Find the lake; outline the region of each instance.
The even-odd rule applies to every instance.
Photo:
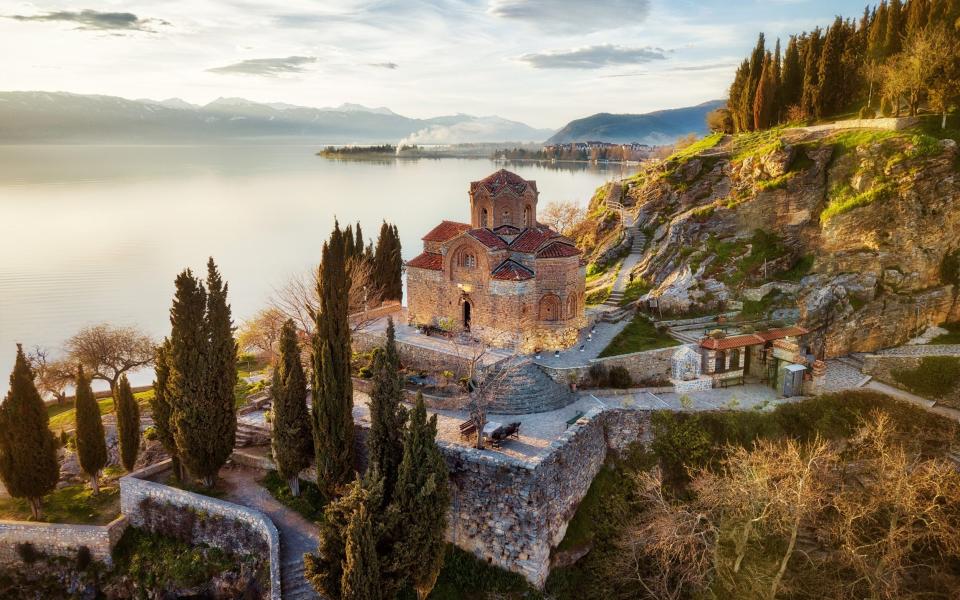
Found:
[[[481,179],[503,165],[483,159],[428,159],[372,162],[330,161],[313,155],[318,146],[0,146],[0,394],[5,393],[17,343],[57,348],[80,327],[101,322],[137,325],[159,339],[169,331],[168,313],[176,274],[187,266],[204,274],[206,258],[213,255],[229,285],[229,297],[236,323],[262,309],[275,288],[319,262],[320,250],[337,217],[342,224],[360,222],[366,237],[376,236],[383,218],[398,225],[406,260],[421,252],[420,237],[442,219],[469,221],[468,182]],[[597,186],[636,167],[512,163],[506,167],[538,183],[541,206],[554,200],[587,201]],[[149,384],[151,373],[131,377],[133,384]]]

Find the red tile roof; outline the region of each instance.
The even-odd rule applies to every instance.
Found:
[[[500,226],[493,229],[494,232],[499,235],[516,235],[521,233],[521,228],[511,225],[505,224]]]
[[[441,254],[437,253],[424,252],[406,263],[407,267],[435,270],[442,270],[442,266],[443,258]]]
[[[479,228],[477,229],[471,229],[468,233],[487,247],[493,249],[502,249],[507,247],[509,245],[505,241],[490,230],[485,228]]]
[[[497,195],[505,190],[509,190],[518,195],[522,194],[530,186],[535,192],[536,188],[536,181],[529,181],[525,180],[518,175],[505,169],[501,169],[479,181],[471,182],[471,191],[483,186],[490,194]]]
[[[791,326],[789,327],[772,329],[765,331],[757,332],[758,335],[764,338],[764,340],[769,341],[789,337],[800,336],[808,334],[810,330],[797,326]]]
[[[517,252],[532,253],[536,251],[548,238],[544,233],[536,229],[526,229],[516,237],[510,245],[510,249]]]
[[[705,338],[700,342],[700,346],[707,349],[716,350],[723,350],[754,345],[764,344],[769,341],[795,336],[800,336],[809,333],[809,330],[798,326],[792,326],[790,327],[773,329],[760,332],[716,339],[712,338]]]
[[[580,250],[574,246],[560,241],[554,241],[539,251],[536,255],[537,258],[559,258],[564,257],[577,256],[581,254]]]
[[[421,240],[431,242],[444,242],[472,228],[469,224],[444,220],[424,236]]]
[[[535,276],[531,270],[512,260],[507,259],[492,271],[492,278],[497,280],[514,281],[522,281],[531,279]]]

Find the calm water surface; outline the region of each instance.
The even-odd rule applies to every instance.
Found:
[[[450,159],[388,162],[336,162],[313,156],[316,146],[153,147],[0,146],[0,394],[5,393],[17,343],[57,348],[80,327],[104,321],[119,324],[135,324],[159,338],[169,330],[168,314],[175,275],[186,266],[203,273],[207,256],[214,256],[230,286],[230,297],[236,322],[261,309],[275,288],[319,262],[320,247],[338,217],[342,223],[360,221],[366,237],[376,236],[382,219],[397,223],[407,260],[421,251],[420,237],[441,219],[468,220],[468,182],[479,179],[502,166],[489,160]],[[541,205],[553,200],[587,201],[598,185],[622,174],[621,167],[560,169],[523,162],[507,167],[538,184]],[[146,372],[132,378],[135,384],[148,383],[153,375]]]

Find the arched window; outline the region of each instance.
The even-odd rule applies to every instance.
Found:
[[[524,209],[524,225],[527,227],[533,227],[532,216],[532,212],[531,208],[528,204]]]
[[[489,227],[488,210],[484,207],[481,211],[481,219],[480,223],[481,227]]]
[[[567,319],[575,318],[577,314],[577,294],[572,294],[568,297],[567,304]]]
[[[553,294],[546,294],[540,299],[539,306],[539,319],[542,321],[556,321],[560,320],[560,311],[561,307],[560,298]]]
[[[459,267],[471,269],[475,268],[477,265],[477,260],[476,256],[472,251],[464,249],[459,252],[457,256],[457,263]]]
[[[502,216],[501,225],[513,225],[512,220],[511,213],[509,209],[503,209]]]

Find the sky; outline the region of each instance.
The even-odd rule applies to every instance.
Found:
[[[159,99],[178,97],[199,105],[224,96],[319,107],[351,103],[387,107],[403,115],[422,118],[446,114],[497,115],[539,127],[559,128],[570,120],[598,112],[635,113],[685,106],[724,97],[736,67],[764,30],[769,40],[831,22],[836,14],[853,17],[862,14],[864,0],[430,0],[290,0],[263,3],[249,0],[37,1],[0,0],[0,90],[40,90]]]

